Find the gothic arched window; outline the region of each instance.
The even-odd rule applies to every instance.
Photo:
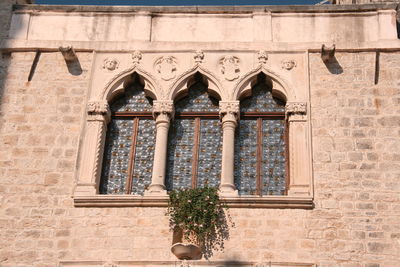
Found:
[[[240,119],[235,138],[235,183],[240,195],[282,195],[286,194],[287,188],[287,178],[288,173],[287,166],[287,129],[285,121],[285,102],[273,97],[270,86],[265,83],[265,76],[259,75],[258,83],[251,89],[251,95],[245,98],[240,101]]]
[[[168,151],[167,170],[166,185],[168,190],[183,188],[192,188],[206,186],[211,186],[218,187],[220,182],[221,170],[222,134],[218,111],[219,111],[218,100],[210,96],[207,92],[207,86],[200,81],[202,75],[196,74],[196,81],[188,90],[188,95],[176,102],[175,107],[175,117],[171,124],[168,140]]]
[[[111,103],[110,108],[112,113],[110,122],[108,127],[105,145],[101,178],[100,189],[100,194],[126,194],[143,195],[144,191],[151,182],[155,142],[155,123],[152,117],[152,100],[146,97],[141,84],[136,82],[124,90],[121,96]]]

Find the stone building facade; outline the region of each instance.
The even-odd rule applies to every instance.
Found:
[[[0,80],[1,117],[0,124],[0,266],[174,266],[184,264],[196,266],[244,266],[397,267],[400,263],[400,44],[396,20],[397,3],[355,5],[204,7],[104,7],[15,5],[31,3],[27,1],[1,1],[0,6],[1,37]],[[172,237],[166,215],[166,183],[168,128],[173,124],[177,102],[199,80],[217,101],[221,128],[221,166],[219,184],[222,196],[230,207],[229,212],[235,224],[223,252],[216,252],[210,261],[179,262],[170,252]],[[235,167],[235,129],[241,122],[241,101],[250,94],[256,84],[265,84],[271,94],[284,102],[283,113],[287,129],[285,193],[260,196],[241,194],[237,190]],[[152,113],[155,123],[154,162],[144,194],[100,194],[105,145],[113,101],[137,80],[147,97],[152,99]]]

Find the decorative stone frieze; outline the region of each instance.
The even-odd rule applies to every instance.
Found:
[[[177,67],[177,61],[175,57],[169,56],[165,56],[156,60],[155,64],[154,65],[157,72],[161,77],[163,80],[168,81],[175,78],[176,77]]]
[[[267,60],[268,60],[268,55],[266,51],[262,50],[261,49],[258,53],[258,59],[260,64],[266,64]]]
[[[239,78],[240,69],[239,66],[239,59],[236,57],[231,55],[227,55],[220,61],[221,69],[221,73],[224,74],[225,79],[229,81],[232,81],[238,78]]]
[[[295,61],[293,60],[284,60],[281,62],[282,66],[280,66],[284,69],[289,70],[293,69],[297,65]]]
[[[118,69],[119,65],[119,61],[117,59],[113,58],[109,59],[111,58],[106,58],[103,63],[103,64],[102,68],[109,71],[113,71],[117,69]]]
[[[139,64],[142,58],[142,53],[139,51],[137,50],[133,52],[132,55],[132,62],[135,64]]]
[[[194,55],[194,57],[195,63],[199,64],[203,63],[204,58],[204,54],[203,51],[199,50],[197,50]]]

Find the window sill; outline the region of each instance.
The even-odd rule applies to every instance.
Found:
[[[168,196],[144,196],[122,195],[95,195],[93,196],[74,196],[74,206],[77,207],[167,207],[168,200]],[[281,208],[304,209],[312,209],[314,205],[312,197],[281,196],[267,196],[263,197],[255,196],[243,196],[241,197],[223,197],[222,199],[227,202],[228,207],[235,208]]]

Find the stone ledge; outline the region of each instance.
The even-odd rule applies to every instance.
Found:
[[[144,196],[122,195],[96,195],[94,196],[74,196],[74,206],[77,207],[167,207],[168,197],[162,196]],[[313,197],[279,196],[267,196],[263,197],[253,196],[247,196],[245,197],[227,197],[221,198],[227,203],[228,207],[235,208],[279,208],[302,209],[310,209],[314,208]]]
[[[301,13],[305,12],[310,13],[314,12],[319,13],[355,12],[372,11],[390,9],[396,9],[398,5],[397,3],[383,3],[381,4],[344,5],[275,5],[232,6],[90,6],[68,5],[14,5],[13,10],[19,12],[45,11],[56,12],[117,12],[121,13],[128,12],[139,12],[162,13],[198,13],[215,14],[234,13],[238,14],[258,12],[285,13],[290,12],[297,13]]]
[[[123,266],[127,267],[131,266],[140,267],[157,267],[161,266],[166,267],[172,267],[181,266],[183,262],[178,260],[176,261],[106,261],[63,261],[59,262],[59,267],[93,267],[97,266],[101,267],[108,266],[116,267]],[[186,266],[211,266],[226,267],[230,266],[245,267],[254,267],[258,266],[263,267],[316,267],[316,265],[312,263],[290,262],[260,262],[238,261],[185,261]]]

